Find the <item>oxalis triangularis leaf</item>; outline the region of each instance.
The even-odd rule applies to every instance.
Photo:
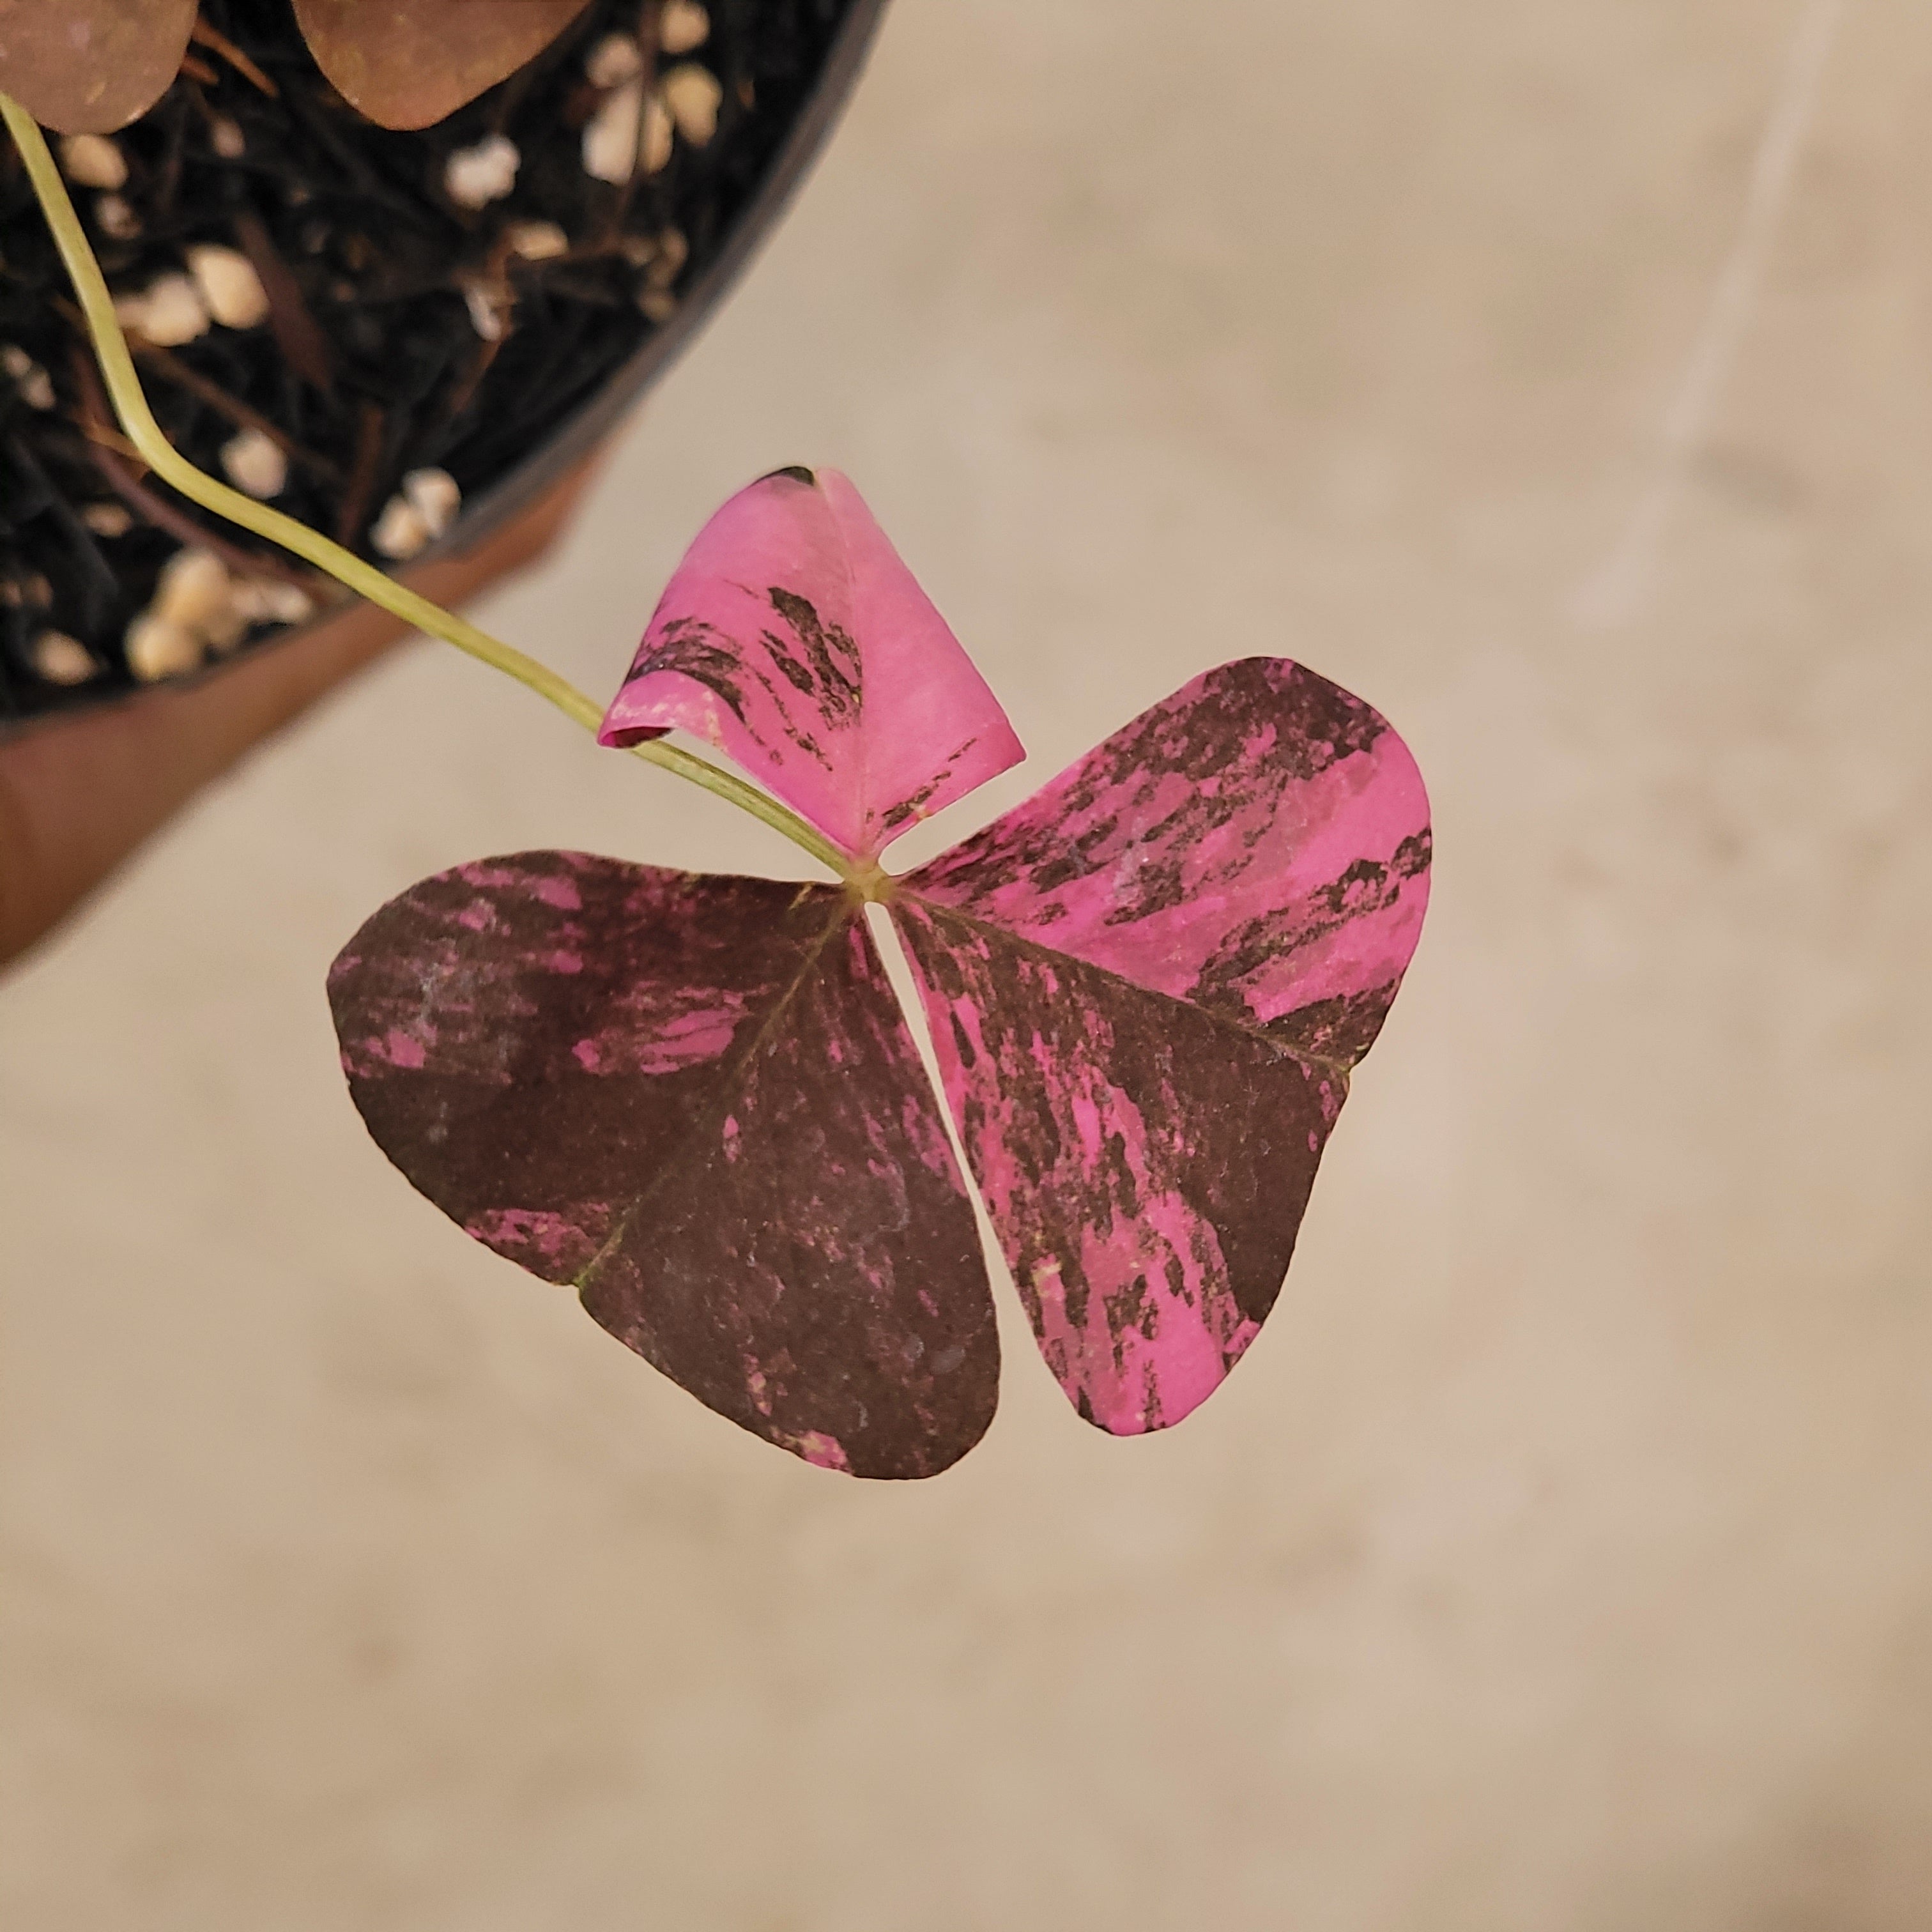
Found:
[[[994,824],[901,880],[878,863],[893,836],[1018,760],[1022,750],[997,702],[843,477],[790,468],[760,479],[714,517],[674,576],[599,735],[740,804],[830,865],[840,886],[702,877],[556,851],[482,862],[427,880],[376,914],[334,962],[329,988],[352,1093],[376,1139],[412,1182],[475,1236],[548,1280],[572,1282],[598,1321],[718,1411],[816,1463],[874,1477],[925,1476],[950,1465],[984,1432],[994,1404],[998,1354],[987,1280],[962,1177],[863,916],[882,903],[906,943],[952,1112],[1048,1364],[1083,1415],[1120,1434],[1176,1422],[1224,1378],[1272,1305],[1349,1070],[1377,1034],[1419,934],[1430,838],[1420,778],[1394,732],[1361,701],[1286,659],[1225,664],[1140,717]],[[308,560],[365,598],[511,676],[584,724],[597,709],[557,674],[291,518],[195,469],[162,435],[59,170],[32,116],[0,87],[0,109],[79,298],[121,430],[158,476],[194,502]],[[674,725],[693,729],[762,777],[775,797],[661,738]]]
[[[532,852],[464,866],[422,882],[375,914],[334,962],[328,987],[352,1095],[377,1142],[415,1185],[477,1239],[548,1281],[574,1286],[596,1321],[720,1414],[818,1465],[873,1478],[932,1475],[970,1448],[992,1418],[999,1364],[994,1310],[964,1180],[863,914],[881,901],[908,948],[958,1132],[1048,1366],[1083,1417],[1118,1435],[1171,1425],[1212,1393],[1248,1346],[1278,1293],[1324,1144],[1414,948],[1426,903],[1430,836],[1420,775],[1390,727],[1363,702],[1288,660],[1252,657],[1213,670],[1125,727],[1018,806],[931,863],[894,880],[876,862],[894,836],[1018,761],[1022,752],[998,702],[843,476],[793,468],[761,478],[716,514],[673,578],[599,735],[622,746],[681,726],[724,750],[826,833],[852,862],[844,886],[694,875],[571,852]]]

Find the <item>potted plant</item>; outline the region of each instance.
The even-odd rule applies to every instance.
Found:
[[[721,1414],[819,1467],[876,1478],[929,1477],[970,1450],[992,1418],[1000,1364],[990,1292],[964,1175],[970,1170],[1050,1370],[1084,1420],[1116,1436],[1166,1428],[1211,1395],[1253,1340],[1280,1287],[1326,1140],[1413,954],[1426,902],[1432,840],[1423,782],[1399,736],[1364,702],[1285,658],[1223,664],[1126,724],[1013,810],[908,875],[886,868],[891,841],[1024,756],[1000,704],[844,477],[792,465],[757,479],[712,518],[659,598],[628,672],[607,707],[302,522],[196,467],[164,435],[58,167],[30,116],[6,100],[4,116],[68,274],[119,429],[139,458],[180,494],[519,680],[614,747],[676,772],[779,830],[832,875],[828,882],[696,876],[574,852],[526,852],[479,860],[422,881],[370,917],[336,958],[328,987],[350,1091],[376,1142],[414,1185],[482,1244],[578,1295],[598,1323]],[[918,998],[899,1009],[880,944],[903,947]],[[740,765],[756,784],[667,735],[676,730]]]
[[[581,464],[704,320],[772,225],[835,118],[860,68],[884,0],[14,0],[0,36],[0,86],[46,124],[167,436],[201,466],[388,567],[428,572],[441,596],[457,596],[532,550],[555,522]],[[398,633],[392,621],[344,600],[335,583],[206,514],[157,479],[116,430],[28,180],[9,149],[0,169],[0,755],[44,764],[52,752],[17,745],[22,734],[158,686],[176,688],[278,640],[303,636],[304,692]],[[22,835],[87,846],[74,862],[90,878],[117,856],[127,826],[89,831],[90,794]],[[32,904],[0,918],[14,950],[57,908]],[[292,708],[281,688],[249,712]]]

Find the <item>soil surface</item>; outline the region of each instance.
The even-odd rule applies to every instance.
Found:
[[[287,0],[206,0],[208,42],[195,45],[176,84],[148,114],[88,156],[56,142],[77,205],[116,297],[141,301],[172,276],[208,305],[197,250],[220,248],[263,318],[137,349],[145,386],[166,434],[201,467],[254,490],[281,479],[268,501],[380,562],[395,563],[433,536],[456,498],[437,470],[468,500],[531,457],[676,309],[719,250],[812,89],[850,0],[720,0],[666,10],[655,0],[600,0],[536,62],[445,121],[420,132],[392,132],[362,120],[321,77],[294,26]],[[17,157],[0,155],[0,730],[257,644],[333,589],[179,500],[155,482],[112,430],[66,279]],[[206,529],[228,573],[202,584],[189,643],[131,649],[167,562]],[[629,82],[672,106],[628,182],[587,172],[586,134]],[[153,333],[177,335],[151,300]]]

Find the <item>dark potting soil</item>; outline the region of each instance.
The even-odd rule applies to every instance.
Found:
[[[204,0],[202,19],[260,73],[200,43],[168,94],[114,140],[128,171],[118,190],[69,184],[117,298],[182,272],[190,248],[212,243],[248,256],[269,300],[268,319],[139,355],[143,386],[168,437],[203,470],[222,476],[224,446],[251,425],[280,447],[287,472],[274,505],[382,563],[371,536],[406,475],[442,470],[470,500],[530,457],[671,314],[717,253],[810,93],[850,0],[708,0],[706,38],[675,55],[658,48],[661,0],[599,0],[531,65],[445,121],[418,133],[386,130],[361,119],[323,80],[296,31],[287,0]],[[16,154],[0,146],[0,728],[135,684],[124,643],[170,559],[201,530],[232,574],[303,584],[320,604],[332,587],[160,486],[113,430],[67,280]],[[648,68],[699,62],[721,83],[715,133],[701,142],[680,131],[667,164],[620,188],[586,172],[581,131],[609,96],[586,76],[586,58],[614,33],[636,38]],[[519,163],[511,193],[472,208],[450,195],[446,164],[496,134],[514,143]],[[555,224],[568,248],[532,260],[515,252],[530,223]],[[258,602],[239,647],[272,635]],[[236,648],[236,616],[215,644]]]

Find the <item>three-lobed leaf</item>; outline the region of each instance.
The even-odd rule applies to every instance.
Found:
[[[699,877],[556,852],[489,861],[427,880],[375,915],[338,960],[330,988],[352,1093],[378,1142],[419,1188],[478,1238],[548,1280],[573,1283],[598,1322],[722,1414],[820,1465],[878,1477],[931,1474],[970,1448],[991,1418],[998,1360],[990,1301],[962,1178],[863,919],[860,890]],[[952,1119],[1046,1362],[1083,1417],[1115,1434],[1174,1423],[1219,1386],[1278,1294],[1324,1144],[1414,948],[1426,904],[1430,832],[1420,777],[1395,732],[1362,701],[1286,659],[1249,658],[1210,671],[1117,733],[1012,811],[905,878],[874,886],[906,944]],[[895,832],[1014,762],[1019,748],[997,702],[842,476],[796,470],[760,479],[708,524],[666,591],[602,734],[618,744],[682,725],[729,752],[836,839],[865,878]]]

